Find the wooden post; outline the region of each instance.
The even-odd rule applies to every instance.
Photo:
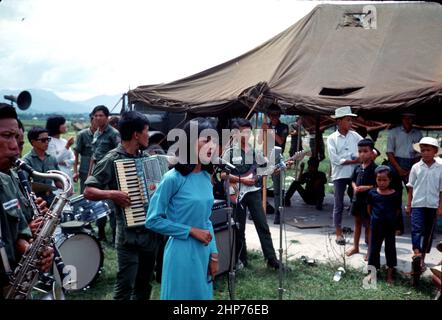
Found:
[[[317,116],[316,118],[315,131],[315,149],[313,152],[313,156],[317,159],[319,159],[319,155],[320,147],[319,141],[321,137],[320,132],[320,116]]]
[[[263,177],[262,188],[262,203],[265,214],[266,213],[267,193],[267,177],[265,176]],[[266,158],[267,156],[267,131],[265,128],[263,131],[263,153]],[[263,123],[267,123],[267,117],[264,113],[263,118]]]

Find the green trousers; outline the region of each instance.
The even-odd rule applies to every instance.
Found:
[[[117,249],[118,269],[116,282],[114,290],[114,300],[149,300],[150,298],[152,287],[151,283],[153,279],[156,256],[156,252],[142,250],[139,246],[131,245],[118,245]]]
[[[262,206],[262,201],[261,190],[258,191],[247,193],[243,198],[240,205],[236,205],[234,212],[235,221],[239,224],[238,228],[236,230],[236,258],[246,263],[247,261],[247,254],[245,234],[246,216],[246,208],[248,208],[253,220],[256,230],[258,234],[264,256],[267,259],[277,258],[276,256],[269,228],[264,210]]]

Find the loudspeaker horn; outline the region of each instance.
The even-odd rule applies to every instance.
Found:
[[[11,103],[16,103],[19,109],[24,110],[28,109],[30,106],[32,101],[32,97],[30,93],[27,91],[23,91],[17,96],[10,95],[6,95],[5,94],[4,99],[11,101]]]

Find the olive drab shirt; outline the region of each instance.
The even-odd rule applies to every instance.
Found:
[[[32,150],[23,157],[23,161],[30,166],[36,171],[43,173],[45,173],[50,170],[60,170],[56,158],[52,156],[46,152],[44,160],[41,160],[33,148]],[[51,186],[53,184],[53,180],[39,177],[33,177],[33,181]]]
[[[26,220],[20,207],[20,202],[18,198],[17,191],[11,178],[7,175],[3,173],[0,173],[0,221],[2,238],[11,268],[14,268],[17,263],[18,263],[19,257],[16,251],[16,242],[19,238],[28,239],[32,236]],[[2,263],[0,258],[0,273],[4,271]]]
[[[92,157],[95,163],[99,162],[109,151],[117,147],[121,140],[119,132],[116,129],[109,125],[108,124],[102,133],[98,130],[95,131],[92,142],[92,147],[93,153]]]
[[[8,174],[10,176],[13,183],[17,192],[17,197],[20,203],[21,208],[24,216],[28,224],[31,221],[34,214],[33,209],[29,200],[25,192],[25,191],[20,184],[20,180],[16,171],[12,169],[11,169]]]
[[[147,251],[156,251],[159,245],[161,237],[159,234],[145,228],[144,225],[136,227],[127,228],[122,208],[114,204],[116,211],[116,220],[117,224],[116,239],[117,248],[126,245],[136,245]],[[115,172],[114,161],[121,159],[135,158],[133,155],[127,154],[121,144],[118,147],[108,152],[101,161],[98,162],[95,166],[91,176],[88,177],[85,183],[85,187],[93,187],[104,190],[118,190],[117,178]]]
[[[94,134],[89,127],[78,132],[76,139],[76,145],[74,149],[81,156],[80,160],[80,164],[78,172],[81,174],[87,174],[89,170],[90,159],[91,159],[93,152],[92,143]]]

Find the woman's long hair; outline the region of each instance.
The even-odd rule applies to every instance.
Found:
[[[60,126],[66,123],[66,119],[62,116],[58,115],[53,115],[55,116],[50,116],[47,120],[46,124],[46,128],[48,131],[48,135],[52,137],[61,133],[60,130]]]
[[[186,123],[183,129],[186,135],[186,139],[187,157],[186,161],[182,161],[186,159],[180,158],[180,162],[175,165],[175,169],[179,172],[184,176],[186,176],[192,172],[195,169],[196,165],[191,163],[191,153],[195,151],[195,146],[198,142],[198,139],[202,131],[208,129],[216,130],[216,126],[209,118],[198,117],[193,119]],[[214,170],[212,162],[208,164],[202,164],[201,169],[206,171],[211,174],[212,174]],[[198,135],[196,140],[191,136],[190,132],[191,124],[194,126],[197,125],[197,131]],[[177,154],[178,157],[181,156]]]

